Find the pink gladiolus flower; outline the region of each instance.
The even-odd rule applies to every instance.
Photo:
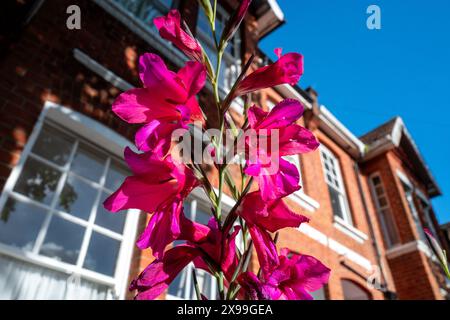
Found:
[[[266,274],[274,265],[278,264],[278,257],[275,245],[270,235],[267,231],[275,232],[283,228],[290,227],[298,228],[302,223],[310,221],[307,217],[297,214],[289,209],[282,199],[265,202],[262,198],[260,191],[256,191],[246,195],[237,211],[238,215],[244,218],[248,226],[258,257],[261,268]]]
[[[161,37],[173,43],[177,47],[191,59],[199,62],[203,62],[203,52],[201,47],[197,40],[193,38],[188,34],[181,28],[181,17],[179,11],[175,10],[171,10],[166,16],[158,17],[154,19],[154,23],[159,32]]]
[[[208,265],[205,262],[205,257],[221,267],[221,269],[224,273],[226,280],[230,281],[234,271],[238,263],[238,261],[235,249],[235,243],[236,237],[240,230],[240,227],[235,227],[233,232],[230,234],[225,234],[220,230],[216,220],[213,218],[210,219],[207,226],[191,221],[181,215],[181,233],[178,240],[186,240],[189,245],[193,245],[199,248],[203,253],[203,258],[196,259],[194,262],[195,266],[204,270],[210,272]]]
[[[161,158],[154,154],[149,153],[137,154],[127,148],[125,152],[125,159],[134,176],[127,177],[118,190],[105,200],[104,206],[108,211],[116,212],[127,209],[138,209],[152,214],[149,224],[137,243],[141,249],[151,247],[155,257],[160,257],[168,244],[178,237],[180,233],[179,218],[182,211],[182,203],[186,196],[199,184],[192,172],[180,163],[174,162],[171,157]]]
[[[282,199],[268,201],[264,201],[260,191],[256,191],[248,194],[244,197],[240,206],[236,212],[242,217],[243,217],[248,224],[256,225],[270,232],[275,232],[283,228],[290,227],[299,227],[301,223],[305,223],[309,221],[307,217],[297,214],[291,210],[289,208]]]
[[[138,292],[136,299],[148,300],[157,298],[170,284],[177,275],[188,263],[193,262],[196,267],[204,270],[210,272],[207,261],[211,262],[219,266],[224,273],[225,277],[225,285],[229,285],[228,284],[238,263],[235,247],[235,240],[240,228],[235,228],[234,232],[228,235],[224,235],[219,229],[216,221],[212,218],[207,226],[189,220],[182,214],[180,218],[181,232],[177,240],[187,240],[186,244],[179,245],[167,251],[160,257],[151,263],[130,285],[130,290],[137,290]]]
[[[263,135],[268,135],[267,140],[271,140],[270,137],[273,129],[278,130],[279,141],[277,150],[278,154],[273,155],[271,150],[273,145],[264,149],[254,145],[249,150],[257,148],[256,161],[249,159],[245,169],[246,174],[257,177],[262,195],[264,201],[272,200],[286,196],[300,189],[299,183],[299,173],[297,167],[289,162],[279,157],[309,152],[318,148],[319,143],[313,134],[308,130],[294,123],[302,116],[304,108],[299,101],[291,99],[286,99],[275,106],[270,112],[266,112],[255,106],[251,107],[248,112],[248,116],[250,128],[256,130],[260,139]],[[272,173],[273,161],[278,161],[279,165],[279,169],[276,173]],[[247,146],[254,142],[246,140]]]
[[[284,84],[296,85],[303,73],[303,55],[296,53],[288,53],[279,57],[278,61],[270,65],[262,67],[258,69],[249,75],[240,82],[234,94],[236,96],[241,96],[246,94],[252,92],[266,88],[273,87]],[[278,54],[281,54],[280,50]]]
[[[223,43],[227,42],[233,37],[235,33],[238,29],[245,16],[252,1],[253,0],[242,0],[240,3],[238,8],[234,12],[227,23],[221,37],[221,43]]]
[[[154,260],[139,276],[139,277],[131,282],[129,289],[131,291],[137,289],[138,293],[134,299],[141,300],[154,300],[164,292],[179,273],[192,261],[201,254],[201,251],[189,245],[180,245],[167,251],[161,259]]]
[[[189,123],[195,121],[204,121],[202,114],[195,95],[202,89],[206,80],[206,69],[201,63],[189,61],[177,74],[168,70],[163,60],[158,55],[148,53],[140,56],[140,78],[145,87],[130,90],[121,94],[114,102],[112,109],[120,118],[129,123],[142,123],[146,125],[140,129],[136,135],[136,146],[142,151],[151,151],[162,156],[166,154],[170,146],[171,132],[177,128],[184,127]]]
[[[263,274],[262,280],[252,273],[248,272],[241,274],[238,280],[243,289],[243,293],[255,300],[312,300],[310,293],[318,290],[329,281],[330,270],[319,261],[313,257],[305,255],[291,254],[288,249],[282,249],[279,258],[279,263],[272,268],[269,273]]]

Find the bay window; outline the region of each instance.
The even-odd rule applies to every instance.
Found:
[[[354,224],[353,223],[351,215],[349,208],[343,180],[340,169],[340,165],[338,160],[334,154],[328,149],[322,145],[320,147],[320,151],[322,162],[325,178],[327,184],[331,202],[333,214],[335,219],[346,224],[350,225]]]
[[[128,214],[124,212],[113,214],[104,209],[102,203],[122,182],[128,171],[122,160],[118,157],[81,136],[48,119],[41,119],[36,126],[33,135],[23,153],[21,161],[13,171],[0,198],[0,299],[103,299],[123,296],[132,243],[129,237],[135,227],[131,221],[137,221],[137,213]],[[54,286],[52,293],[45,287],[51,284]]]
[[[392,212],[386,192],[382,181],[380,176],[377,174],[370,177],[370,185],[372,193],[376,207],[382,230],[384,239],[387,247],[390,248],[397,244],[400,242],[396,226],[394,221]]]

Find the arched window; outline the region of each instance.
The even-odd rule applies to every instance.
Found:
[[[372,300],[371,294],[366,290],[363,288],[358,284],[350,280],[344,280],[346,279],[342,280],[341,280],[344,296],[344,300]]]

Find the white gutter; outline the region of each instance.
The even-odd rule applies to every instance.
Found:
[[[319,118],[324,125],[330,129],[330,133],[334,133],[337,138],[341,139],[345,143],[354,148],[356,148],[357,152],[356,156],[362,156],[365,152],[366,148],[364,143],[360,140],[335,117],[325,106],[321,105],[319,108],[320,113],[319,114]]]

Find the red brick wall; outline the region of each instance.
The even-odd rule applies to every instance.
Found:
[[[47,0],[32,21],[22,32],[19,39],[11,45],[5,57],[0,60],[0,188],[2,188],[12,169],[17,162],[46,100],[54,101],[89,116],[131,139],[135,129],[119,120],[111,111],[111,103],[120,91],[76,61],[72,52],[74,48],[78,48],[130,83],[139,85],[136,66],[137,56],[146,51],[159,52],[91,1]],[[311,226],[376,264],[375,253],[370,240],[361,244],[334,227],[330,201],[323,173],[319,151],[301,156],[302,172],[305,193],[320,203],[320,208],[312,214],[291,201],[290,205],[311,218]],[[328,294],[331,299],[343,299],[341,279],[350,279],[365,287],[365,280],[341,264],[342,258],[333,251],[296,230],[291,229],[280,233],[279,247],[288,247],[297,252],[313,255],[321,260],[332,269]],[[417,238],[407,213],[392,169],[402,164],[391,154],[373,160],[365,166],[361,176],[376,234],[376,241],[381,243],[381,235],[365,177],[375,170],[380,170],[388,192],[400,214],[395,214],[403,242]],[[366,234],[370,235],[354,168],[355,160],[317,127],[316,119],[310,116],[306,126],[310,127],[321,142],[334,152],[339,159],[352,214],[357,228]],[[242,33],[244,41],[243,57],[245,61],[255,49],[258,37],[255,19],[251,16],[246,18]],[[66,7],[75,3],[81,6],[82,14],[82,29],[71,31],[66,28]],[[151,252],[142,253],[136,249],[130,266],[132,278],[152,260]],[[195,25],[197,1],[189,0],[184,2],[184,12],[192,29]],[[253,98],[264,107],[268,97],[276,102],[283,98],[273,90],[266,90]],[[354,270],[366,277],[371,275],[356,264]],[[382,294],[376,290],[369,290],[374,299],[382,299]],[[400,270],[402,263],[399,258],[393,269]],[[392,290],[399,284],[403,286],[402,282],[395,281]],[[253,257],[253,267],[257,268],[256,257]],[[140,230],[146,225],[141,220]],[[202,99],[208,99],[204,94]]]

